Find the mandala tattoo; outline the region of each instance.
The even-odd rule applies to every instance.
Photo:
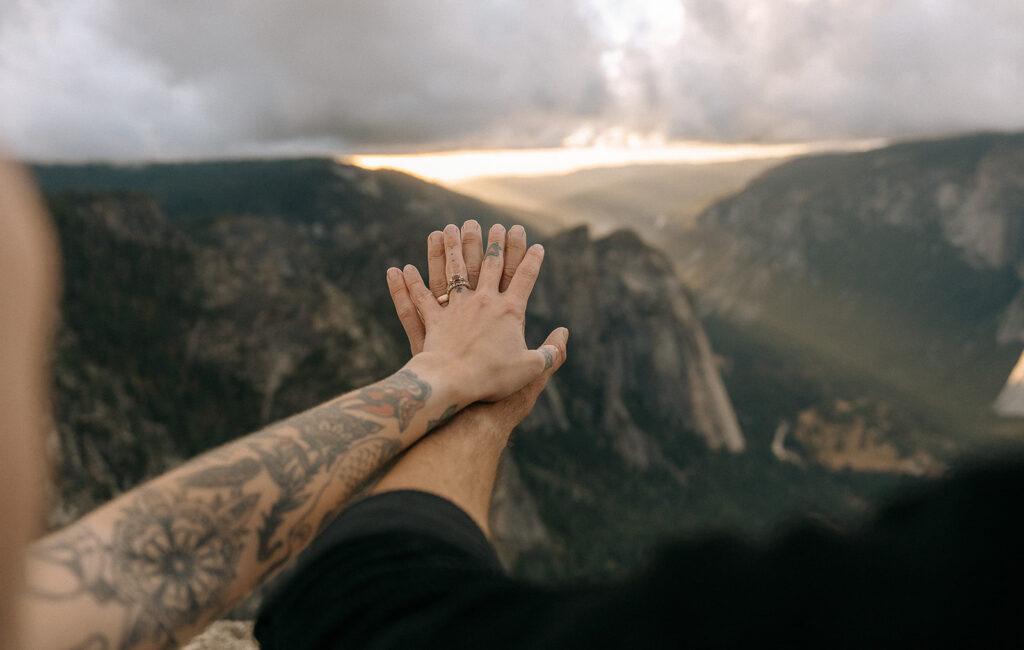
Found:
[[[322,504],[324,493],[349,496],[402,447],[392,428],[389,434],[383,421],[394,418],[399,432],[404,431],[432,394],[431,386],[410,371],[403,371],[365,389],[275,424],[250,437],[244,445],[215,450],[194,461],[173,483],[144,488],[118,512],[111,529],[102,535],[82,521],[32,547],[31,556],[73,578],[62,588],[28,586],[29,596],[59,602],[87,596],[99,604],[120,604],[126,615],[119,639],[98,633],[88,636],[70,650],[127,650],[145,642],[163,648],[177,647],[176,630],[206,622],[229,606],[229,590],[239,577],[239,567],[247,548],[254,548],[263,579],[291,558],[339,513],[343,499],[329,508]],[[435,426],[455,413],[454,405],[428,426]]]
[[[181,626],[197,623],[203,615],[223,602],[224,592],[236,577],[236,568],[244,546],[245,523],[254,510],[259,495],[238,493],[233,497],[193,498],[185,491],[170,494],[145,488],[122,512],[115,524],[110,542],[105,542],[88,527],[76,527],[72,535],[62,536],[32,550],[36,559],[63,567],[75,579],[73,588],[62,593],[30,588],[30,595],[55,600],[67,600],[87,593],[100,603],[117,602],[129,612],[118,648],[126,649],[144,641],[155,640],[162,646],[175,645],[174,630]],[[92,635],[77,647],[90,650],[110,647],[109,640],[101,635]]]

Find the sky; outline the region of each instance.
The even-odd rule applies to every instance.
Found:
[[[0,6],[0,139],[15,156],[37,160],[139,160],[308,154],[406,154],[441,151],[662,149],[686,142],[768,145],[936,136],[967,131],[1024,129],[1024,1],[1006,0],[306,0],[299,2],[244,0],[3,0]]]

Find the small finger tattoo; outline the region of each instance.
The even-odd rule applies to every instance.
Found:
[[[501,244],[498,242],[492,242],[488,247],[485,257],[497,257],[501,255]]]

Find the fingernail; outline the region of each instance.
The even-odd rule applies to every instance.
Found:
[[[387,277],[389,278],[396,279],[401,273],[399,269],[395,267],[390,267],[387,271]]]
[[[475,227],[479,230],[479,223],[474,219],[469,219],[464,223],[463,228],[464,229],[468,228],[469,227]]]
[[[455,235],[458,234],[459,230],[454,224],[448,224],[443,231],[447,234]]]
[[[415,272],[417,270],[415,266],[411,264],[408,264],[404,267],[403,268],[404,272],[411,273],[411,272]]]
[[[490,232],[495,235],[499,235],[505,231],[504,227],[500,224],[495,224],[491,227]]]
[[[432,231],[428,237],[428,240],[433,243],[437,243],[443,236],[443,233],[440,231]]]
[[[514,232],[517,234],[521,233],[525,234],[525,229],[522,225],[516,224],[509,230],[509,234],[512,234]]]
[[[530,248],[532,248],[536,249],[539,253],[543,254],[545,251],[544,252],[544,248],[541,244],[537,243],[539,244],[535,244]]]
[[[562,326],[561,331],[563,339],[567,341],[567,340],[569,336],[569,332],[568,328]]]

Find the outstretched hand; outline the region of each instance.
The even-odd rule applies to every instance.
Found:
[[[482,250],[479,224],[468,220],[461,231],[453,225],[428,237],[429,290],[416,269],[410,265],[402,272],[390,268],[387,283],[414,355],[442,355],[453,372],[473,390],[479,401],[498,401],[539,379],[539,385],[532,385],[530,407],[551,373],[564,361],[567,330],[560,328],[551,333],[540,348],[529,351],[523,338],[526,303],[536,281],[543,258],[543,247],[535,245],[527,249],[525,231],[517,225],[506,234],[504,227],[496,224],[489,233],[486,251]],[[447,301],[443,307],[437,299],[445,297]],[[461,279],[465,286],[452,286]]]

